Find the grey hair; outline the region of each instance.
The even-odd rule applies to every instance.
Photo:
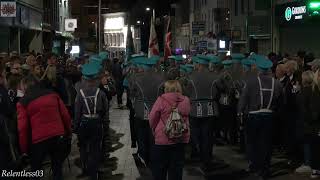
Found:
[[[311,71],[306,71],[302,73],[302,82],[303,86],[311,86],[313,84],[314,78],[314,73]]]
[[[292,70],[296,71],[298,70],[298,63],[294,60],[290,60],[286,62],[286,66],[289,66],[290,70],[294,69]]]

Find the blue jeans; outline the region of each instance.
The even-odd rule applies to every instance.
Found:
[[[311,164],[311,149],[310,144],[304,144],[303,150],[304,152],[304,161],[305,165],[310,166]]]
[[[320,148],[320,137],[317,135],[313,135],[309,137],[310,147],[310,165],[312,169],[316,170],[320,170],[320,154],[319,156]]]
[[[250,114],[248,120],[246,124],[247,150],[247,155],[249,162],[251,170],[260,173],[263,175],[269,171],[269,167],[271,159],[272,147],[272,114],[264,114]]]
[[[174,145],[153,145],[151,153],[152,154],[151,163],[151,168],[154,179],[155,180],[166,180],[168,176],[168,180],[182,180],[185,155],[185,144],[176,144]]]

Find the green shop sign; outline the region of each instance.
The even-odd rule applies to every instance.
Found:
[[[308,5],[309,11],[310,16],[319,16],[320,14],[320,1],[310,1]]]
[[[300,20],[304,18],[304,15],[308,14],[307,13],[307,6],[300,6],[296,7],[287,7],[285,11],[285,17],[286,21],[296,20]]]
[[[292,2],[278,5],[276,7],[275,15],[277,16],[276,20],[278,24],[286,26],[287,25],[308,24],[320,23],[320,0],[297,0]]]

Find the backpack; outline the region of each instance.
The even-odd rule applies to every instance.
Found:
[[[163,122],[165,126],[164,131],[164,132],[169,139],[177,139],[182,138],[183,134],[187,132],[188,132],[188,128],[181,115],[178,110],[177,105],[172,105],[169,101],[162,97],[160,98],[164,99],[171,107],[171,112],[166,122],[167,123]]]

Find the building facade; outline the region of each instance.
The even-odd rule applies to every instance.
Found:
[[[254,52],[262,54],[267,54],[273,51],[273,46],[272,40],[273,30],[273,15],[274,17],[273,6],[274,0],[231,0],[230,6],[231,12],[231,22],[232,38],[233,42],[232,44],[232,48],[234,52]]]
[[[55,53],[61,55],[65,54],[67,50],[69,50],[71,47],[71,43],[73,39],[73,35],[71,32],[67,32],[65,29],[65,20],[67,19],[71,19],[71,0],[59,0],[59,28],[56,32],[55,30],[55,37],[53,43],[53,48],[52,48]]]
[[[52,51],[54,47],[54,41],[56,34],[57,31],[59,31],[59,0],[43,0],[43,7],[44,11],[43,18],[42,26],[43,36],[43,49],[45,52]]]
[[[189,51],[190,43],[190,38],[191,38],[189,29],[190,27],[189,19],[190,9],[190,1],[181,0],[173,4],[171,4],[171,15],[170,19],[172,36],[172,44],[173,50],[175,49],[185,51]]]
[[[0,52],[8,52],[15,51],[19,53],[19,54],[23,54],[34,50],[36,52],[42,52],[43,49],[42,44],[43,36],[42,29],[43,7],[43,1],[33,0],[16,0],[16,17],[0,17],[0,38],[2,42],[0,45]]]
[[[103,31],[104,45],[104,49],[110,52],[111,59],[112,58],[124,58],[125,56],[127,42],[128,24],[128,20],[127,13],[123,12],[118,12],[120,13],[113,13],[103,14],[104,29]],[[134,26],[131,26],[132,37],[133,39],[133,45],[134,43],[136,53],[140,51],[140,33],[139,28],[134,28]]]
[[[209,41],[217,41],[208,35],[208,34],[219,36],[229,36],[230,32],[230,0],[190,0],[190,32],[191,36],[190,41],[191,45],[191,49],[195,50],[204,49],[208,49],[209,45],[208,44]]]

